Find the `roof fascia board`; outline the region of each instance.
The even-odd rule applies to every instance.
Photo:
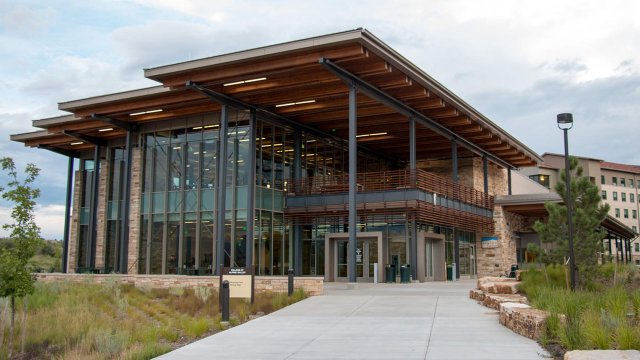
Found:
[[[43,129],[47,129],[48,127],[53,125],[57,125],[79,121],[83,120],[72,115],[64,115],[62,116],[42,119],[32,120],[32,124],[34,127],[38,127]]]
[[[45,130],[39,130],[37,131],[36,131],[25,133],[14,134],[10,135],[10,140],[13,141],[19,142],[23,142],[34,139],[43,138],[49,136],[54,136],[54,134],[47,133],[49,132]]]
[[[156,95],[170,92],[171,89],[160,86],[151,87],[103,95],[82,99],[58,103],[58,107],[60,110],[72,112],[77,109],[84,107],[95,105],[128,100],[143,97]]]
[[[163,77],[199,69],[225,64],[230,64],[275,55],[279,55],[326,45],[334,45],[350,41],[356,40],[361,38],[362,28],[353,30],[299,40],[261,47],[200,59],[167,65],[146,69],[144,69],[144,76],[150,79],[161,82]]]

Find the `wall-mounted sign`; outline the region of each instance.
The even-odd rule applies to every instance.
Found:
[[[222,282],[225,280],[229,281],[229,290],[230,298],[249,298],[253,304],[254,296],[254,274],[251,268],[223,267],[222,270],[222,275],[220,278],[220,290],[222,287]]]
[[[488,237],[481,237],[481,247],[484,248],[497,248],[499,244],[498,243],[498,237],[496,236],[490,236]]]

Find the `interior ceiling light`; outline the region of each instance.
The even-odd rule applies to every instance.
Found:
[[[389,134],[386,132],[381,132],[379,133],[374,133],[366,134],[356,135],[357,138],[368,137],[377,136],[381,136]]]
[[[133,113],[129,114],[131,116],[135,116],[147,114],[161,112],[164,110],[162,109],[153,109],[155,110],[150,110],[146,111]]]
[[[102,132],[112,131],[115,129],[111,128],[103,128],[105,129],[100,129],[97,131]]]
[[[79,141],[77,142],[72,142],[69,144],[73,146],[77,145],[80,145],[84,143],[85,142]]]
[[[304,100],[306,101],[302,101],[286,103],[275,105],[276,108],[290,106],[305,104],[311,103],[315,103],[317,101],[315,100]]]
[[[242,84],[255,82],[259,81],[263,81],[267,79],[266,77],[259,77],[261,78],[257,78],[239,81],[228,83],[223,84],[223,86],[227,86],[240,85]]]

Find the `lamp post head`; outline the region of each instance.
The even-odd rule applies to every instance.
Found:
[[[573,124],[573,118],[571,113],[562,113],[557,115],[557,125],[559,129],[563,130],[567,130],[572,128]]]

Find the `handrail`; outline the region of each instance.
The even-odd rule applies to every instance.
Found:
[[[397,170],[377,172],[357,173],[357,192],[370,192],[409,189],[417,189],[434,193],[439,196],[484,208],[492,209],[494,205],[494,197],[481,191],[464,185],[442,176],[419,169],[417,170]],[[311,177],[290,180],[285,196],[302,196],[318,194],[336,194],[349,192],[349,174],[345,175],[332,175]]]

